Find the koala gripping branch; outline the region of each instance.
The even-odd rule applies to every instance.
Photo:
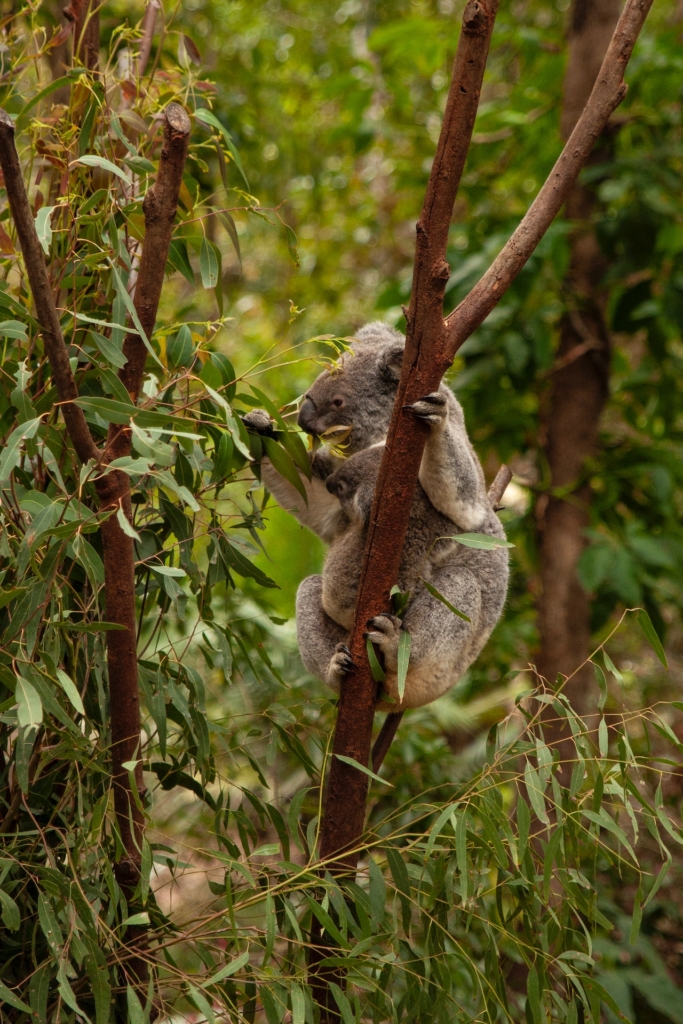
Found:
[[[406,353],[374,499],[350,645],[356,667],[346,676],[340,698],[333,753],[349,757],[364,765],[369,763],[376,690],[366,655],[364,637],[367,619],[390,608],[389,593],[397,578],[399,562],[426,437],[426,429],[406,407],[436,389],[460,346],[486,318],[526,263],[566,199],[597,138],[625,94],[624,71],[653,0],[627,0],[588,103],[552,171],[522,222],[485,275],[447,319],[443,319],[443,295],[450,271],[446,259],[448,232],[454,203],[470,140],[498,0],[470,0],[466,8],[441,134],[419,222],[410,307],[407,312]],[[321,856],[341,871],[355,869],[363,832],[368,776],[333,755],[328,781],[321,838]]]

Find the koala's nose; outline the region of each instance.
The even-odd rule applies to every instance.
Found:
[[[314,402],[308,396],[303,401],[298,417],[298,424],[305,432],[313,434],[316,433],[314,426],[315,417],[317,410]]]

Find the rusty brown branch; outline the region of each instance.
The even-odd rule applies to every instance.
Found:
[[[140,719],[135,612],[134,548],[132,539],[124,533],[114,515],[102,524],[103,558],[106,580],[106,612],[108,620],[126,626],[125,631],[109,632],[107,638],[111,701],[112,760],[116,814],[128,860],[117,865],[117,881],[128,890],[134,887],[139,873],[143,817],[131,790],[128,773],[122,764],[139,758]],[[164,112],[164,140],[156,182],[143,201],[146,226],[134,303],[141,324],[148,338],[152,335],[157,315],[191,128],[189,117],[181,106],[171,102]],[[148,349],[139,334],[128,334],[123,344],[128,361],[118,375],[135,401],[141,389]],[[111,489],[110,503],[119,503],[127,519],[132,520],[130,478],[122,472],[114,472],[105,477]],[[131,452],[131,428],[110,425],[106,453],[106,462]],[[139,763],[136,770],[137,789],[142,791],[142,771]]]
[[[15,143],[15,126],[8,114],[0,108],[0,166],[3,172],[8,199],[35,305],[37,318],[58,394],[65,423],[79,459],[84,463],[100,457],[82,411],[72,403],[79,397],[47,272],[44,254],[38,239]]]
[[[503,463],[500,468],[489,489],[488,494],[489,501],[494,508],[498,507],[505,491],[512,479],[513,474],[511,469]]]
[[[170,103],[164,111],[164,139],[156,182],[144,199],[145,235],[135,293],[134,305],[145,333],[150,339],[154,329],[165,272],[189,141],[191,125],[187,112],[178,103]],[[124,341],[124,352],[128,361],[119,374],[121,380],[135,402],[141,387],[148,350],[138,333],[129,333]]]
[[[634,46],[651,6],[654,0],[627,0],[609,46],[590,97],[557,162],[524,218],[488,271],[447,319],[447,344],[443,357],[450,364],[458,349],[490,313],[530,257],[567,198],[590,154],[596,141],[603,131],[612,113],[624,98],[627,88],[623,76]]]
[[[434,363],[433,353],[444,348],[443,296],[449,273],[445,255],[449,224],[472,133],[498,0],[470,0],[465,10],[445,115],[418,227],[411,302],[407,317],[406,353],[385,454],[376,489],[350,647],[358,668],[348,675],[341,692],[333,751],[353,758],[363,765],[369,761],[376,686],[369,671],[363,635],[368,618],[389,607],[389,591],[395,580],[427,429],[402,407],[436,389],[447,365]],[[331,761],[321,839],[321,855],[325,858],[356,843],[363,830],[368,777],[334,756]],[[356,856],[345,859],[348,868],[354,867]]]

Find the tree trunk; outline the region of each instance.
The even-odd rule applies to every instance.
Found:
[[[577,182],[568,196],[565,213],[575,224],[571,245],[571,260],[564,287],[568,308],[561,322],[558,361],[553,376],[546,425],[545,451],[550,477],[550,493],[541,497],[536,508],[541,541],[541,595],[538,608],[541,642],[537,660],[538,673],[554,687],[559,673],[570,678],[563,689],[579,713],[587,711],[587,693],[594,679],[591,668],[583,665],[590,653],[590,602],[578,579],[577,564],[585,543],[584,531],[589,522],[590,487],[581,480],[585,462],[597,449],[600,417],[608,394],[610,343],[605,317],[606,295],[601,284],[607,266],[591,224],[596,198],[591,188]],[[620,0],[574,0],[572,14],[561,126],[563,137],[568,139],[593,88],[620,12]]]

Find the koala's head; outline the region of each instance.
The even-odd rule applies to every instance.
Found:
[[[350,457],[326,479],[326,487],[329,492],[337,496],[343,509],[351,520],[365,522],[370,512],[378,473],[384,449],[382,444],[354,454]]]
[[[349,351],[345,352],[331,371],[324,371],[313,383],[307,392],[298,417],[299,426],[308,433],[319,436],[332,427],[346,426],[352,429],[346,441],[349,453],[358,452],[384,439],[387,432],[401,370],[405,338],[401,333],[383,322],[375,322],[365,326],[357,333]]]

